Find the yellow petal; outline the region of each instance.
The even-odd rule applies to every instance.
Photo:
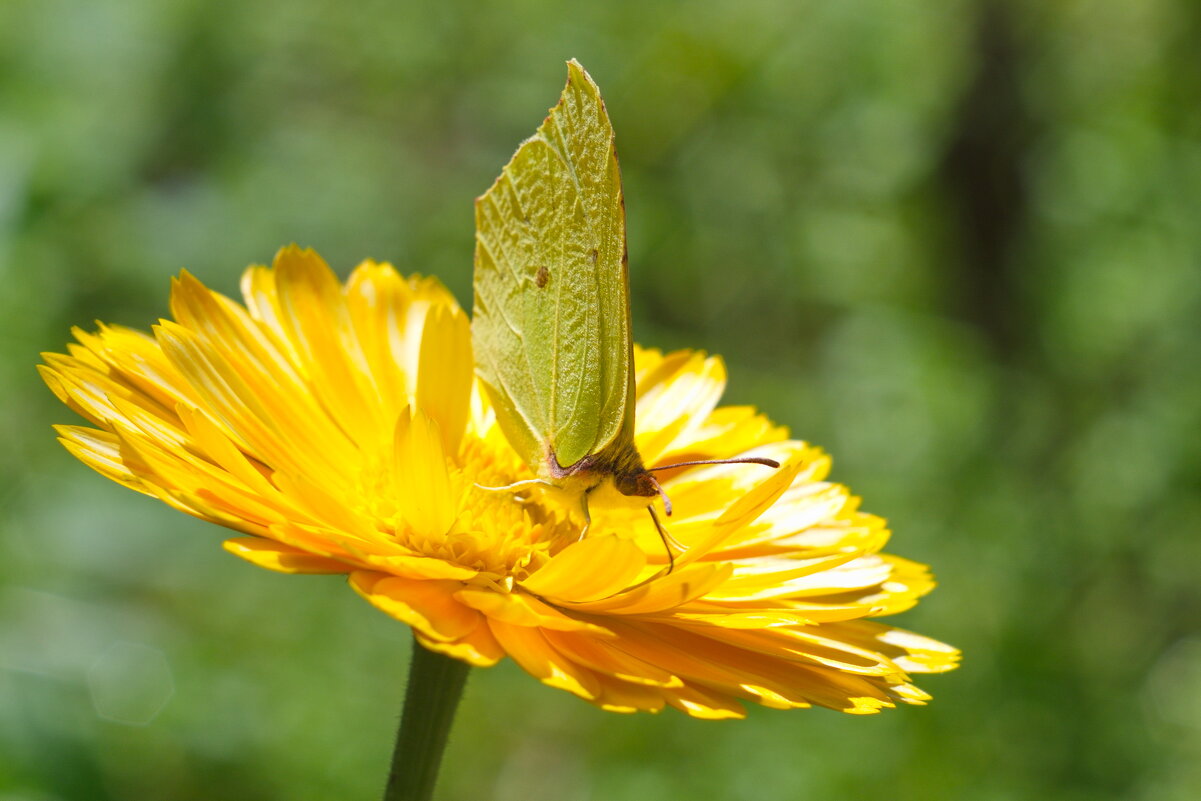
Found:
[[[843,486],[802,480],[794,483],[761,517],[759,522],[767,524],[766,536],[779,540],[792,535],[798,539],[787,541],[793,551],[806,546],[821,547],[812,535],[807,539],[802,536],[811,528],[825,521],[833,519],[847,507],[850,495]],[[839,547],[842,542],[824,542],[825,547]]]
[[[151,426],[165,423],[169,426],[174,420],[173,413],[122,380],[123,376],[114,376],[76,358],[52,354],[43,354],[47,365],[40,369],[48,385],[66,403],[90,421],[100,425],[119,420],[135,427],[139,424],[127,418],[126,412],[116,406],[117,402],[124,402],[126,408],[136,413],[143,419],[152,421]]]
[[[573,607],[593,614],[604,613],[627,615],[647,614],[675,608],[707,594],[726,581],[734,568],[727,563],[719,563],[677,568],[670,573],[662,574],[630,590],[590,602],[580,602]]]
[[[808,663],[860,675],[904,678],[904,670],[877,649],[857,646],[840,638],[836,627],[789,627],[772,629],[724,631],[719,635],[722,641],[751,651],[770,656],[785,656]],[[695,628],[696,632],[706,634],[705,628]]]
[[[117,424],[114,429],[121,442],[123,461],[141,477],[145,486],[158,489],[190,506],[190,512],[242,530],[258,533],[266,526],[282,519],[280,513],[238,482],[228,473],[185,450],[163,447],[160,442]]]
[[[488,619],[488,624],[493,634],[508,654],[525,670],[546,685],[565,690],[587,700],[596,700],[602,689],[598,678],[588,669],[574,662],[552,647],[538,629],[511,625],[494,619]]]
[[[240,359],[254,372],[269,376],[273,383],[282,384],[294,393],[306,388],[307,376],[271,334],[256,323],[245,309],[209,289],[187,271],[183,271],[172,283],[171,308],[175,321],[207,341],[211,346]]]
[[[665,623],[636,622],[627,624],[617,620],[611,624],[618,635],[612,645],[644,661],[654,661],[682,678],[688,686],[702,686],[779,708],[802,706],[809,702],[810,678],[817,669],[746,650],[727,641],[723,634],[702,636]]]
[[[177,410],[181,421],[199,448],[213,461],[254,492],[265,498],[270,498],[279,503],[286,502],[279,491],[267,479],[245,456],[210,417],[202,411],[181,405]]]
[[[271,268],[261,265],[251,265],[243,274],[240,287],[247,310],[253,320],[259,324],[260,328],[286,356],[289,363],[293,365],[307,378],[309,377],[299,353],[290,338],[283,321],[284,315],[281,309],[275,271]]]
[[[72,455],[97,472],[109,479],[141,493],[151,495],[155,494],[143,486],[142,479],[127,466],[121,452],[119,438],[108,432],[77,426],[54,426],[59,435],[59,440]]]
[[[484,619],[480,614],[455,600],[453,594],[462,586],[459,582],[430,580],[414,581],[367,571],[356,571],[350,575],[350,585],[379,609],[411,626],[429,639],[444,642],[460,641],[476,629]]]
[[[308,553],[299,549],[261,538],[249,537],[226,539],[223,544],[225,550],[258,566],[278,572],[292,574],[337,574],[350,572],[352,568],[345,563]]]
[[[467,662],[476,667],[490,667],[505,657],[505,651],[496,640],[487,626],[481,625],[461,639],[451,642],[443,642],[430,639],[419,632],[415,632],[417,641],[427,649]]]
[[[408,371],[414,367],[405,363],[403,336],[410,307],[414,299],[414,293],[409,284],[391,265],[368,260],[359,265],[348,279],[345,291],[348,312],[382,404],[384,419],[391,419],[414,400],[408,389]]]
[[[602,674],[597,677],[600,684],[600,694],[592,703],[607,711],[622,713],[632,713],[641,711],[657,713],[665,706],[666,700],[663,691],[650,687],[631,683],[617,678]]]
[[[417,406],[437,421],[446,453],[452,455],[457,454],[468,416],[474,374],[470,325],[467,316],[455,307],[435,304],[425,316],[425,325],[421,336],[416,397]]]
[[[365,445],[374,443],[385,422],[380,415],[381,404],[369,377],[370,366],[358,345],[340,284],[324,261],[314,251],[291,246],[280,250],[274,262],[275,280],[283,326],[312,381],[311,390],[321,401],[332,417],[340,422],[357,442]]]
[[[377,540],[381,535],[354,505],[346,502],[346,496],[334,482],[324,485],[312,480],[305,474],[292,474],[277,472],[272,475],[272,481],[279,489],[301,512],[299,523],[315,522],[325,528],[342,531],[349,538],[365,541]]]
[[[270,539],[298,548],[307,552],[329,557],[354,565],[365,565],[364,551],[375,543],[364,542],[341,530],[324,526],[285,522],[268,526],[266,534]]]
[[[714,409],[725,387],[726,375],[724,364],[719,357],[706,358],[704,353],[692,351],[680,351],[668,355],[639,382],[636,417],[639,432],[637,446],[644,459],[650,464],[658,463],[662,454],[690,430],[700,426]]]
[[[693,717],[706,720],[742,719],[746,716],[745,708],[739,703],[728,696],[692,685],[676,689],[663,691],[667,703]]]
[[[591,669],[599,675],[610,675],[634,684],[656,687],[675,687],[684,686],[681,679],[663,668],[644,660],[636,658],[605,642],[585,635],[553,631],[544,631],[544,635],[551,644],[574,661]]]
[[[917,673],[943,672],[955,669],[961,656],[959,650],[949,645],[909,631],[866,620],[843,622],[831,628],[831,636],[874,650],[879,650],[904,670]]]
[[[218,422],[237,437],[239,449],[276,470],[297,474],[305,473],[324,476],[328,482],[345,481],[348,465],[356,463],[357,455],[353,445],[331,422],[325,413],[309,410],[303,398],[295,400],[279,395],[271,383],[258,376],[243,377],[226,356],[185,328],[169,321],[162,321],[155,329],[157,339],[171,362],[186,378],[196,393],[199,405],[212,414]]]
[[[687,612],[678,610],[673,613],[674,618],[683,621],[689,621],[708,626],[733,629],[760,630],[787,626],[810,625],[815,621],[800,612],[789,609],[761,609],[753,611],[739,611],[722,608],[719,604],[711,603],[689,604]]]
[[[171,365],[152,336],[129,328],[100,324],[96,334],[89,333],[77,327],[72,329],[72,333],[92,358],[91,363],[157,403],[164,409],[172,409],[177,402],[194,399],[185,380]],[[82,358],[73,347],[71,352]]]
[[[711,594],[710,601],[762,601],[768,599],[790,597],[803,594],[817,583],[826,588],[832,572],[857,559],[857,554],[852,552],[822,555],[812,558],[762,557],[740,562],[732,578]],[[864,573],[859,577],[871,584],[881,580],[890,573],[886,568],[878,567],[870,574]],[[854,584],[857,580],[849,576],[844,580]]]
[[[476,589],[468,588],[455,593],[456,600],[493,618],[513,625],[565,631],[587,631],[593,636],[609,636],[607,631],[600,626],[571,617],[529,595],[522,593],[504,593],[488,589]]]
[[[583,602],[612,595],[630,584],[642,571],[646,564],[646,555],[630,540],[613,535],[586,538],[568,546],[553,557],[534,574],[522,581],[521,586],[529,592],[554,601]]]
[[[789,486],[802,466],[801,462],[790,462],[773,471],[770,476],[729,506],[713,524],[703,538],[691,544],[687,551],[675,560],[675,570],[679,569],[703,557],[739,529],[753,521],[769,507]]]
[[[395,427],[395,485],[396,501],[405,522],[419,535],[432,538],[440,538],[452,527],[457,515],[457,506],[451,497],[451,486],[441,437],[437,424],[420,410],[412,411],[405,409],[398,418]]]
[[[366,553],[361,556],[363,563],[376,567],[382,571],[404,578],[421,579],[453,579],[463,581],[471,579],[479,574],[478,570],[455,564],[436,558],[390,553],[383,554]]]
[[[749,406],[732,406],[718,408],[699,424],[681,432],[655,461],[656,464],[667,464],[698,459],[717,459],[730,458],[766,444],[778,442],[788,438],[788,429],[771,423],[768,418]]]

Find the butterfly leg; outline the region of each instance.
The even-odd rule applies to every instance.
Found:
[[[577,541],[583,540],[587,534],[591,523],[591,519],[588,501],[588,496],[592,489],[584,491],[581,495],[581,509],[585,523],[581,531]]]
[[[544,479],[529,479],[515,482],[507,485],[499,486],[487,486],[476,483],[473,485],[480,490],[497,492],[514,490],[528,486],[537,485],[554,486],[552,483]]]
[[[652,505],[648,505],[647,509],[655,526],[656,530],[660,537],[669,559],[669,564],[667,573],[671,573],[674,568],[674,558],[676,549],[682,554],[686,549],[680,542],[670,535],[662,524]]]
[[[476,483],[474,485],[477,489],[490,492],[504,492],[508,491],[512,492],[532,485],[554,486],[552,483],[543,479],[528,479],[497,487],[487,486]],[[516,497],[516,499],[521,502],[529,500],[529,498]]]

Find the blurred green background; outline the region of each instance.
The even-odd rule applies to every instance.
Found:
[[[863,719],[826,712],[753,711],[747,722],[703,723],[672,713],[635,717],[606,714],[529,679],[510,663],[474,675],[448,756],[442,797],[507,801],[656,799],[1120,799],[1193,801],[1201,792],[1201,3],[1184,0],[801,2],[793,0],[501,4],[183,0],[10,0],[0,3],[0,777],[2,801],[77,799],[367,799],[379,797],[407,664],[407,629],[365,605],[337,579],[270,575],[223,554],[218,531],[100,479],[54,444],[50,423],[74,421],[35,377],[37,352],[63,349],[70,326],[101,319],[145,328],[165,312],[169,277],[185,266],[219,290],[234,292],[240,270],[292,241],[316,247],[343,276],[364,256],[438,276],[469,301],[473,201],[559,93],[568,57],[578,57],[602,86],[616,127],[627,191],[635,331],[645,345],[704,348],[728,357],[731,402],[754,403],[835,455],[835,474],[894,524],[893,552],[932,564],[942,586],[899,623],[963,647],[962,670],[921,682],[936,701]]]

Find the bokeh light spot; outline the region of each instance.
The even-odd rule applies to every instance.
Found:
[[[174,694],[174,682],[171,667],[165,655],[159,649],[133,642],[120,641],[112,644],[92,663],[87,674],[87,681],[96,715],[108,720],[129,725],[147,725],[156,717]]]

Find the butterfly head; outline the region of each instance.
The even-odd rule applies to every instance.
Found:
[[[614,481],[615,487],[623,496],[652,497],[663,494],[659,483],[649,471],[642,471],[614,475]]]

